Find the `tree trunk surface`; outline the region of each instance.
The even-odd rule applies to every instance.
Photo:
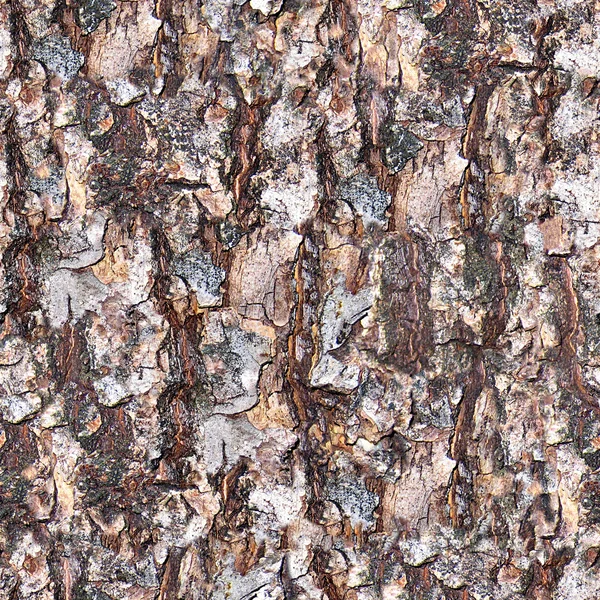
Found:
[[[600,596],[600,3],[589,0],[0,0],[0,599],[71,600],[598,600]]]

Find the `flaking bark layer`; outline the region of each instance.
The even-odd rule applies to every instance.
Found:
[[[597,0],[0,0],[0,600],[469,600],[595,600],[600,597],[600,139],[600,5]]]

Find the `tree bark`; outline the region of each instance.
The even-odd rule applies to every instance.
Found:
[[[203,0],[0,0],[0,599],[129,600],[343,600],[599,599],[600,513],[600,155],[599,124],[600,6],[597,0]]]

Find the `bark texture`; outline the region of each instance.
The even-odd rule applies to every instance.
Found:
[[[0,0],[0,598],[47,600],[443,600],[597,600],[600,596],[600,144],[599,135],[600,3],[592,0]]]

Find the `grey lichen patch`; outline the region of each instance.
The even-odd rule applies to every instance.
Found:
[[[448,542],[443,536],[435,536],[428,532],[426,536],[422,536],[418,539],[399,540],[398,544],[403,553],[406,563],[411,566],[418,567],[429,561],[443,552],[447,546]]]
[[[391,202],[391,198],[390,194],[378,188],[376,178],[361,174],[347,180],[340,185],[339,192],[340,199],[352,207],[356,213],[362,216],[365,224],[369,224],[376,223],[380,225],[387,225],[387,218],[385,214]]]
[[[207,335],[201,350],[207,374],[215,401],[214,412],[224,414],[237,414],[252,408],[258,401],[257,387],[261,368],[270,359],[270,341],[256,333],[248,332],[234,326],[222,326],[218,318],[211,317],[211,322],[207,328]]]
[[[75,77],[84,63],[84,58],[82,54],[72,49],[69,38],[55,35],[51,35],[39,41],[34,45],[33,54],[33,58],[43,64],[50,71],[58,75],[65,80],[69,80]]]
[[[327,353],[319,362],[311,372],[311,385],[330,391],[345,394],[349,394],[358,387],[360,380],[360,368],[352,364],[347,365]]]
[[[139,112],[146,120],[155,125],[161,159],[166,162],[175,161],[180,168],[176,177],[185,177],[188,181],[207,182],[212,178],[219,178],[219,166],[227,157],[228,149],[227,140],[232,123],[231,118],[207,123],[199,118],[200,109],[198,98],[188,93],[181,93],[174,99],[155,99],[148,93],[139,106]],[[224,95],[228,90],[223,90]]]
[[[375,425],[380,432],[390,431],[396,425],[401,430],[401,415],[404,408],[404,404],[399,384],[393,380],[384,385],[378,379],[374,372],[369,372],[356,392],[355,402],[360,411]]]
[[[13,396],[20,396],[33,390],[32,383],[37,373],[42,372],[47,367],[42,352],[35,352],[24,339],[18,336],[6,336],[0,342],[0,396],[5,398]]]
[[[59,328],[71,317],[77,319],[82,317],[87,310],[99,313],[101,304],[107,296],[108,288],[104,285],[91,273],[87,272],[79,273],[64,269],[60,269],[51,275],[47,280],[48,295],[45,303],[50,324],[54,327]]]
[[[141,369],[136,372],[124,373],[119,373],[120,369],[115,369],[114,372],[98,380],[94,381],[93,385],[100,403],[109,407],[114,407],[139,397],[148,392],[156,385],[155,377],[155,373],[153,369]]]
[[[413,377],[413,384],[411,394],[413,416],[410,427],[411,435],[411,439],[419,439],[419,432],[432,426],[441,429],[452,427],[453,423],[453,415],[449,400],[446,394],[439,390],[431,388],[423,374],[418,374]]]
[[[108,376],[94,382],[94,387],[98,395],[99,400],[104,406],[113,407],[125,401],[133,395],[128,388],[125,382],[121,381],[116,377],[112,375],[108,375]]]
[[[116,7],[116,3],[112,0],[82,0],[76,14],[76,21],[85,36],[86,35],[96,30],[102,21],[108,18]]]
[[[110,597],[123,596],[123,587],[138,586],[143,589],[147,589],[157,585],[158,580],[155,563],[151,554],[143,553],[135,558],[135,562],[127,560],[122,556],[99,546],[93,549],[93,556],[90,562],[89,571],[90,581],[103,581],[106,577],[106,573],[117,573],[117,583],[106,584],[106,588],[112,592]],[[101,519],[96,517],[97,525],[102,531],[103,527],[107,532],[114,531],[115,525],[111,527],[104,523]]]
[[[448,128],[461,128],[465,126],[465,118],[459,95],[454,95],[442,101],[431,95],[420,92],[401,90],[395,97],[393,105],[393,123],[410,122],[411,132],[416,136],[423,139],[435,139],[437,130],[441,124]]]
[[[66,203],[66,183],[63,169],[56,166],[52,166],[47,169],[48,172],[46,177],[31,177],[29,183],[29,188],[39,196],[48,219],[55,219],[61,216]]]
[[[373,514],[379,504],[379,496],[373,492],[368,491],[363,481],[352,479],[342,479],[338,478],[330,483],[327,488],[327,497],[338,505],[344,515],[349,518],[353,527],[361,524],[365,526],[372,526],[375,522]]]
[[[68,424],[68,420],[64,408],[64,400],[57,394],[55,398],[46,405],[40,413],[40,419],[39,421],[41,426],[46,429],[51,429],[57,427],[61,427]]]
[[[418,152],[423,148],[423,143],[409,131],[397,123],[392,123],[383,127],[381,134],[383,145],[381,152],[382,160],[391,173],[397,173],[403,169],[409,160],[417,156]]]
[[[326,353],[343,345],[347,339],[354,324],[366,315],[373,302],[373,291],[369,288],[363,289],[353,294],[342,288],[337,287],[326,297],[321,316],[321,335],[322,351]]]
[[[276,560],[272,557],[266,557],[261,560],[258,568],[241,575],[230,559],[223,570],[222,574],[216,582],[211,596],[212,600],[244,600],[252,598],[259,600],[278,600],[285,597],[280,585],[278,574],[281,568],[281,561]]]
[[[110,94],[111,101],[121,106],[126,106],[140,100],[144,97],[146,90],[126,79],[118,79],[106,82],[106,87]]]
[[[231,600],[443,598],[599,598],[600,419],[594,419],[600,382],[600,203],[596,200],[600,171],[596,147],[599,47],[586,2],[567,0],[509,8],[519,0],[491,4],[404,0],[344,3],[270,0],[210,0],[157,3],[153,0],[0,0],[0,197],[5,207],[0,220],[0,436],[1,598],[97,600],[152,598]]]
[[[328,353],[343,345],[350,335],[353,325],[366,315],[373,302],[372,290],[369,288],[361,290],[355,294],[351,294],[342,287],[336,287],[325,299],[320,318],[320,348],[319,357],[310,373],[310,382],[312,386],[346,394],[354,390],[359,385],[360,368],[352,364],[347,365]]]
[[[219,37],[222,41],[233,42],[235,38],[233,28],[233,22],[236,5],[244,3],[239,1],[229,0],[208,0],[202,4],[203,15],[210,27]]]
[[[209,254],[201,252],[197,250],[194,250],[184,255],[177,257],[174,262],[174,273],[183,279],[196,296],[199,307],[212,307],[220,304],[222,299],[222,294],[219,288],[225,279],[225,271],[219,267],[214,265]]]
[[[104,253],[103,240],[107,223],[106,217],[102,214],[98,212],[92,215],[88,220],[80,222],[69,231],[60,242],[59,249],[64,258],[60,260],[58,264],[59,268],[80,269],[94,264],[101,260]]]
[[[208,474],[215,474],[222,466],[224,461],[228,464],[235,464],[240,457],[254,458],[256,449],[264,439],[264,434],[251,425],[243,414],[238,419],[222,415],[214,415],[205,423],[204,430],[205,435],[204,444],[204,459]]]
[[[42,403],[40,396],[32,392],[26,392],[22,394],[6,396],[0,397],[0,412],[2,419],[14,424],[19,423],[32,416],[41,409]]]

